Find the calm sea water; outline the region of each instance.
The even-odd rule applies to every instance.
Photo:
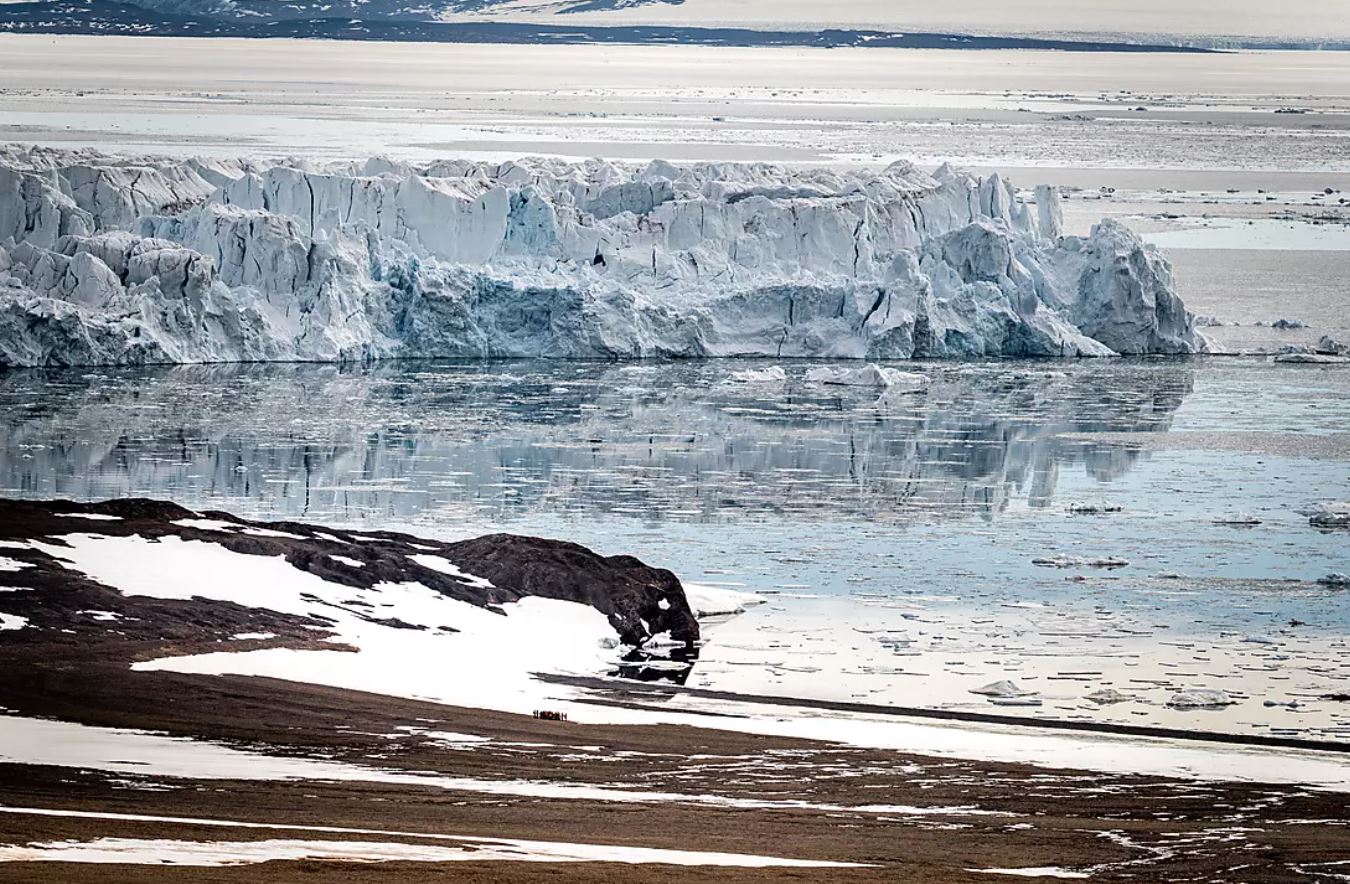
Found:
[[[916,394],[807,384],[807,363],[786,363],[786,383],[746,383],[740,373],[765,365],[742,362],[651,364],[535,362],[386,364],[373,367],[270,365],[12,372],[0,377],[0,487],[9,495],[89,500],[130,495],[171,499],[194,509],[452,537],[502,530],[562,537],[671,568],[685,580],[733,586],[769,595],[774,605],[738,627],[751,639],[782,631],[762,652],[802,642],[814,618],[878,619],[878,604],[906,605],[932,618],[927,637],[961,639],[929,645],[952,660],[963,647],[975,667],[1058,643],[1112,617],[1113,641],[1135,635],[1237,642],[1247,633],[1269,634],[1294,618],[1307,624],[1277,658],[1248,659],[1269,646],[1230,644],[1230,668],[1308,665],[1306,691],[1315,692],[1350,624],[1350,595],[1314,583],[1330,571],[1350,571],[1350,534],[1314,530],[1298,510],[1317,500],[1350,500],[1350,370],[1276,365],[1258,360],[1210,359],[911,365],[932,378],[928,392]],[[1033,558],[1117,556],[1130,564],[1111,570],[1043,568]],[[782,681],[784,691],[860,695],[825,683],[826,671],[814,683]],[[765,688],[732,680],[741,670],[707,664],[705,684]],[[1253,528],[1215,523],[1241,512],[1261,519]],[[1045,615],[1025,623],[989,614],[999,611]],[[1104,516],[1075,513],[1083,504],[1120,508]],[[1323,723],[1338,728],[1342,715],[1332,708]]]
[[[139,494],[266,519],[293,519],[368,527],[397,525],[444,536],[498,529],[563,535],[610,550],[636,553],[688,574],[727,568],[755,582],[808,582],[819,592],[847,592],[864,570],[870,584],[930,585],[944,567],[967,562],[984,579],[1044,577],[1043,570],[1013,565],[1045,553],[1118,555],[1157,570],[1197,571],[1220,577],[1311,578],[1350,564],[1344,537],[1311,531],[1296,510],[1314,500],[1350,498],[1350,371],[1243,361],[1110,361],[927,365],[933,386],[924,395],[813,385],[802,380],[808,364],[787,364],[787,383],[741,383],[747,363],[626,364],[537,362],[389,364],[367,368],[303,365],[209,366],[0,374],[0,488],[12,495],[92,499]],[[1242,510],[1264,519],[1258,530],[1237,532],[1212,520]],[[1112,519],[1074,516],[1071,506],[1104,502],[1123,508]],[[882,552],[901,555],[880,578],[869,559]]]

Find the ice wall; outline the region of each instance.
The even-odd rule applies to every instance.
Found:
[[[945,167],[930,175],[901,162],[879,172],[802,169],[760,164],[627,165],[536,160],[498,164],[449,161],[414,166],[382,159],[340,164],[181,161],[0,149],[0,365],[509,356],[630,358],[725,356],[824,357],[883,359],[1191,353],[1206,346],[1176,294],[1167,262],[1122,225],[1106,220],[1087,238],[1061,236],[1058,197],[1052,188],[1039,187],[1032,205],[996,174],[982,179]]]

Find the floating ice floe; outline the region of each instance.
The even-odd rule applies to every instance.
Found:
[[[1087,695],[1085,698],[1100,705],[1109,705],[1127,701],[1134,699],[1130,696],[1114,688],[1106,688]]]
[[[729,381],[739,384],[780,384],[786,382],[787,376],[785,370],[780,366],[772,366],[763,368],[732,371],[729,376]]]
[[[970,693],[997,698],[1017,698],[1029,696],[1032,692],[1025,691],[1013,681],[1007,680],[1001,680],[990,683],[978,688],[970,689]]]
[[[1346,344],[1327,335],[1323,335],[1313,347],[1312,349],[1314,353],[1333,356],[1350,356],[1350,345]]]
[[[1350,364],[1350,356],[1340,355],[1331,355],[1319,353],[1295,352],[1293,353],[1283,353],[1274,357],[1274,362],[1279,363],[1329,365]]]
[[[1332,572],[1317,580],[1318,583],[1326,586],[1337,587],[1350,587],[1350,575],[1339,572]]]
[[[1350,501],[1322,502],[1313,505],[1302,512],[1308,516],[1310,526],[1324,528],[1343,528],[1350,527]]]
[[[1115,557],[1081,557],[1062,555],[1032,558],[1032,564],[1045,567],[1067,568],[1074,567],[1117,568],[1128,566],[1129,562],[1123,558]]]
[[[746,608],[764,604],[765,599],[752,593],[702,584],[684,582],[683,587],[686,599],[697,618],[745,613]]]
[[[1083,356],[1203,352],[1209,345],[1178,297],[1167,260],[1117,220],[1105,219],[1086,237],[1061,235],[1057,192],[1040,187],[1034,208],[999,174],[980,177],[944,166],[930,174],[904,162],[876,171],[729,163],[631,164],[536,159],[502,163],[451,160],[426,163],[166,160],[0,147],[0,364],[25,365],[509,356],[610,358],[740,356],[873,359]]]
[[[0,631],[13,631],[23,629],[29,625],[29,621],[25,618],[20,616],[0,613]]]
[[[1220,708],[1232,705],[1236,702],[1225,691],[1210,689],[1192,689],[1175,693],[1168,701],[1168,705],[1177,708]]]
[[[1256,526],[1262,524],[1262,520],[1255,516],[1249,513],[1237,513],[1219,517],[1213,520],[1213,524],[1223,526],[1246,527]]]
[[[1099,503],[1078,503],[1070,504],[1069,509],[1070,514],[1077,515],[1095,515],[1114,514],[1123,512],[1123,507],[1120,505],[1101,502]]]
[[[870,364],[858,367],[816,367],[807,371],[805,378],[808,382],[827,385],[842,386],[869,387],[918,391],[927,389],[930,381],[926,375]]]

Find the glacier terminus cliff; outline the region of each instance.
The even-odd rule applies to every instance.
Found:
[[[86,152],[4,148],[0,150],[0,365],[21,366],[456,357],[632,358],[750,356],[872,359],[1096,356],[1202,353],[1208,345],[1177,295],[1168,262],[1124,225],[1105,219],[1085,237],[1063,235],[1058,192],[1044,185],[1025,195],[996,174],[982,178],[945,166],[930,174],[903,162],[876,172],[733,163],[629,164],[538,159],[500,163],[449,161],[413,164],[384,159],[330,163],[124,158]]]

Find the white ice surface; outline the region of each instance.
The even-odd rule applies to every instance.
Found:
[[[851,386],[889,388],[907,391],[918,391],[926,389],[929,384],[929,378],[925,375],[872,364],[855,367],[841,367],[823,366],[808,370],[805,377],[808,382],[837,386]]]
[[[7,631],[19,630],[28,626],[29,622],[26,618],[20,616],[0,613],[0,632]]]
[[[682,582],[687,600],[696,617],[702,618],[710,616],[741,613],[748,607],[764,604],[764,599],[752,593],[705,584]]]
[[[1167,261],[1120,223],[1107,218],[1085,237],[1059,235],[1056,190],[1040,188],[1035,207],[998,174],[980,177],[944,166],[931,174],[902,162],[878,171],[715,163],[679,166],[660,160],[641,166],[595,161],[577,164],[540,159],[498,164],[451,160],[415,166],[380,157],[361,163],[157,161],[0,149],[0,361],[12,365],[512,356],[549,358],[739,356],[871,359],[1193,353],[1207,347],[1177,296]],[[868,386],[903,382],[870,367]]]

